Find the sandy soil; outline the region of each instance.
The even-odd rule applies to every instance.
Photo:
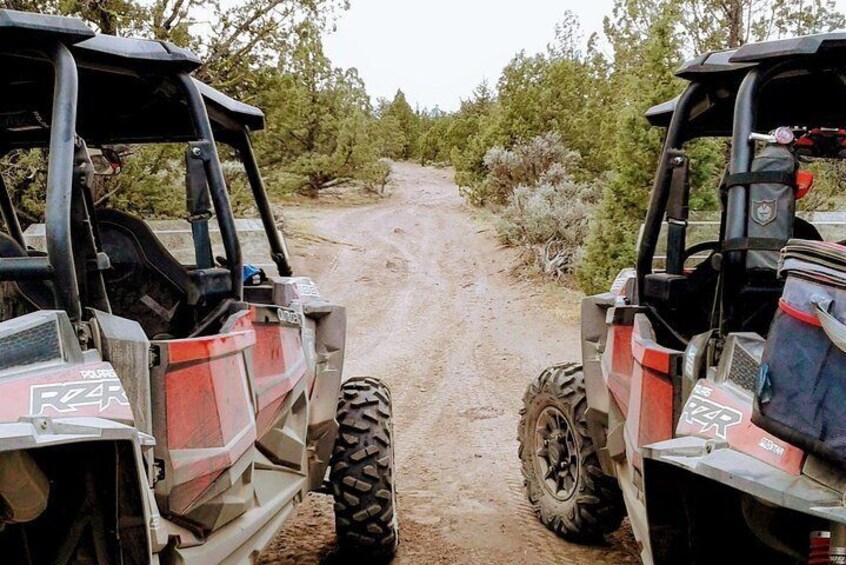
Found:
[[[536,519],[524,498],[515,438],[520,400],[527,382],[548,363],[579,359],[578,326],[560,311],[576,308],[576,301],[564,291],[558,297],[538,283],[516,281],[511,272],[516,257],[500,247],[490,226],[466,208],[448,172],[398,163],[393,195],[375,204],[351,208],[298,208],[288,213],[293,225],[310,225],[311,236],[293,242],[298,272],[311,274],[324,294],[348,306],[349,326],[346,375],[372,375],[384,379],[393,390],[401,540],[396,564],[443,563],[512,563],[613,564],[637,562],[629,530],[625,528],[603,547],[587,548],[565,543],[546,530]],[[263,565],[338,562],[332,555],[335,540],[330,497],[312,494],[262,557]]]

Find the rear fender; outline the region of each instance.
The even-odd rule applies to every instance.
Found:
[[[588,431],[598,454],[604,473],[613,475],[613,467],[605,449],[609,424],[610,396],[603,367],[603,354],[605,350],[609,331],[606,321],[607,311],[617,302],[617,297],[611,293],[605,293],[584,298],[581,303],[581,348],[584,377],[588,408],[586,412]]]
[[[305,305],[304,311],[314,323],[316,361],[314,386],[311,392],[311,407],[309,415],[308,437],[309,447],[309,475],[312,490],[321,487],[338,431],[336,416],[339,398],[345,350],[346,324],[346,311],[344,307],[327,303],[312,303]]]
[[[14,422],[23,417],[90,417],[107,418],[133,425],[134,418],[126,392],[118,375],[111,364],[102,360],[98,351],[90,350],[83,353],[66,313],[59,311],[41,311],[0,323],[0,348],[3,352],[0,367],[0,422]]]
[[[584,298],[581,302],[581,346],[582,362],[589,409],[599,421],[607,421],[609,406],[609,396],[602,368],[602,358],[606,345],[608,333],[608,327],[606,323],[606,313],[616,302],[616,296],[610,293],[605,293]]]
[[[644,483],[646,508],[649,519],[649,544],[654,564],[739,562],[743,563],[792,564],[806,561],[810,532],[830,529],[831,521],[843,522],[841,494],[802,476],[797,477],[728,447],[724,441],[681,437],[644,448]]]
[[[0,423],[0,479],[4,484],[0,488],[8,497],[10,488],[29,498],[23,502],[32,511],[40,476],[47,481],[47,505],[37,508],[34,514],[15,513],[10,521],[8,515],[3,518],[4,524],[0,531],[0,546],[3,550],[4,562],[51,562],[62,546],[73,539],[74,524],[79,524],[85,511],[99,516],[99,522],[89,517],[94,536],[102,541],[101,547],[110,562],[150,563],[161,539],[155,504],[148,495],[151,490],[148,472],[143,462],[142,451],[148,449],[155,440],[131,427],[103,418],[78,417],[62,418],[39,417],[22,419],[13,423]],[[20,459],[15,453],[21,454],[28,463],[26,471],[19,465],[10,466]],[[20,545],[21,531],[25,527],[28,544]],[[19,552],[29,552],[29,560]],[[94,506],[86,511],[86,503]],[[20,526],[15,520],[26,522]]]
[[[636,279],[636,275],[633,269],[623,269],[616,277],[609,292],[586,297],[581,301],[581,352],[588,404],[588,420],[607,426],[610,398],[607,381],[609,370],[608,358],[606,354],[609,339],[613,339],[612,327],[615,321],[608,319],[609,310],[615,307],[626,307],[629,302],[628,296],[632,294],[631,290]],[[593,438],[595,442],[601,438]]]
[[[323,298],[313,281],[306,277],[276,277],[271,280],[272,289],[271,296],[273,304],[299,314],[300,332],[297,338],[307,380],[308,408],[306,439],[308,455],[310,489],[318,489],[322,484],[337,434],[338,426],[336,415],[341,383],[345,350],[346,328],[346,309]],[[290,342],[294,336],[281,336]],[[301,406],[295,399],[293,407]]]

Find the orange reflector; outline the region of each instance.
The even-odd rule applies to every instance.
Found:
[[[813,186],[814,180],[813,172],[801,170],[796,173],[796,180],[797,188],[796,199],[800,199],[807,195]]]

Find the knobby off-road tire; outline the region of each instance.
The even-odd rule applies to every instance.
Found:
[[[545,526],[566,540],[579,543],[596,543],[619,527],[624,515],[622,496],[615,479],[604,474],[588,431],[585,415],[587,404],[582,366],[574,364],[562,364],[548,368],[532,381],[524,396],[518,432],[519,448],[518,452],[529,502]]]
[[[391,398],[389,388],[376,378],[352,378],[342,385],[337,415],[340,427],[331,462],[330,481],[332,485],[335,502],[336,529],[341,553],[378,560],[388,560],[394,553],[398,543],[398,525],[396,513],[396,491],[394,481],[394,458]]]

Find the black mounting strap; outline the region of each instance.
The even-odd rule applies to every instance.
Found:
[[[186,175],[188,220],[191,224],[196,256],[197,269],[206,269],[214,266],[212,249],[208,223],[212,215],[212,210],[206,170],[211,156],[211,149],[207,141],[189,142],[186,154]]]
[[[763,251],[780,251],[786,244],[788,240],[772,238],[748,237],[727,240],[723,245],[723,252],[756,250]]]
[[[684,249],[686,245],[686,233],[689,214],[689,197],[690,193],[689,174],[689,159],[682,151],[672,150],[667,153],[670,178],[669,193],[666,206],[667,230],[667,250],[666,269],[668,273],[679,275],[683,273],[684,265]]]
[[[749,172],[726,175],[724,182],[725,189],[727,190],[735,186],[747,186],[751,184],[779,184],[794,187],[796,187],[796,178],[794,173],[779,171],[758,171],[756,172]]]
[[[686,223],[689,216],[689,160],[685,154],[676,150],[669,153],[669,159],[671,174],[670,191],[667,204],[666,214],[668,219]]]

